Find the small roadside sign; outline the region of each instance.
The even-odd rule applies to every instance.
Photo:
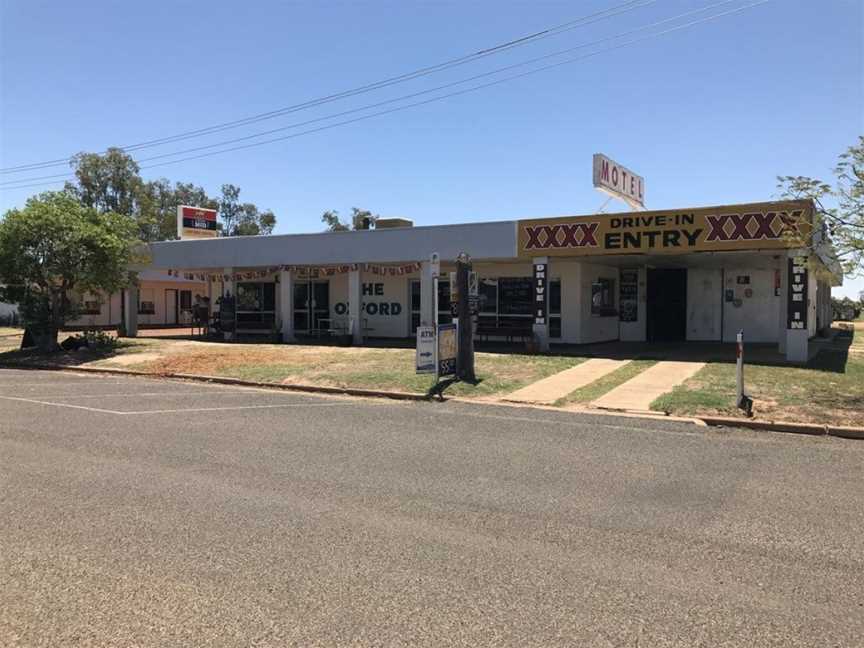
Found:
[[[457,366],[458,336],[457,338],[457,324],[452,323],[438,325],[437,366],[437,374],[439,378],[456,374]]]
[[[430,272],[432,278],[436,278],[440,277],[440,256],[438,252],[433,252],[430,256]]]
[[[473,297],[479,297],[479,274],[475,271],[470,271],[468,277],[468,292],[469,300]]]
[[[436,360],[435,356],[436,348],[436,343],[435,328],[431,326],[418,326],[416,333],[416,374],[436,373]]]

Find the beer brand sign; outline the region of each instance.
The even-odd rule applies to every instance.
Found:
[[[800,246],[810,231],[812,214],[810,203],[797,201],[666,211],[649,211],[627,214],[606,214],[520,221],[518,225],[518,255],[524,257],[549,256],[578,256],[624,254],[675,254],[706,251],[733,251],[763,249],[784,249]]]
[[[177,211],[177,230],[178,238],[182,239],[193,238],[206,238],[217,237],[219,233],[217,221],[217,210],[192,206],[180,205]]]

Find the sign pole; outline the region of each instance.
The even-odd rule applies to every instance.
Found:
[[[469,301],[469,274],[471,270],[470,258],[464,253],[457,258],[457,274],[456,278],[458,289],[459,299],[457,307],[459,321],[458,334],[459,338],[458,355],[458,375],[461,380],[471,383],[476,383],[476,379],[474,363],[473,334],[473,328],[471,324],[471,311]]]
[[[745,412],[748,417],[752,417],[752,409],[753,403],[751,398],[746,395],[744,388],[743,365],[743,329],[736,335],[736,390],[737,394],[736,403],[737,407]]]

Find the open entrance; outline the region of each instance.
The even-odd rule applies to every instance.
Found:
[[[301,280],[294,283],[293,292],[293,308],[294,330],[299,333],[315,333],[325,328],[330,328],[330,304],[329,281],[325,280]]]
[[[656,269],[648,269],[647,282],[647,337],[649,342],[685,341],[686,336],[687,296],[687,269]]]

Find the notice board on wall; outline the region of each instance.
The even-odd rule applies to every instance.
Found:
[[[620,287],[619,300],[620,322],[634,322],[638,321],[638,270],[622,270],[620,273]]]

